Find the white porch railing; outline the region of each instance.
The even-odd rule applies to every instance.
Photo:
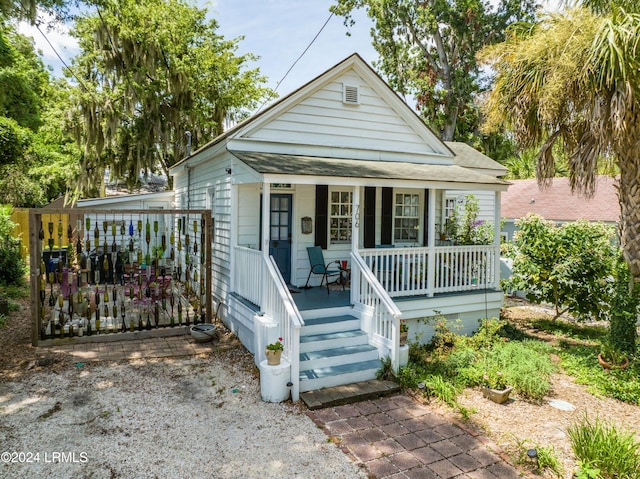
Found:
[[[291,378],[292,386],[291,393],[292,401],[299,401],[299,367],[300,345],[300,331],[304,323],[286,284],[282,277],[273,257],[269,255],[269,259],[265,263],[264,274],[260,275],[264,287],[261,308],[263,312],[271,316],[278,325],[278,335],[283,338],[284,349],[283,354],[291,363]]]
[[[361,256],[383,288],[387,291],[390,297],[432,295],[437,293],[470,291],[479,288],[497,287],[496,264],[499,247],[492,245],[466,245],[462,246],[391,248],[358,250]]]
[[[256,305],[260,305],[262,298],[263,276],[262,272],[263,268],[263,260],[261,251],[239,246],[234,246],[235,264],[233,291],[238,295]]]
[[[434,289],[434,293],[456,292],[497,287],[496,259],[500,248],[492,245],[468,245],[466,246],[456,246],[436,247]]]
[[[352,262],[351,279],[352,293],[352,301],[365,307],[364,316],[371,316],[371,321],[361,321],[361,328],[368,333],[371,341],[375,346],[382,346],[390,351],[393,366],[397,371],[399,364],[399,341],[401,313],[387,292],[360,255],[356,252],[351,254]]]

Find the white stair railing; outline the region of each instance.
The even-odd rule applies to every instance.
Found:
[[[283,354],[291,363],[291,381],[292,385],[291,396],[294,402],[299,400],[299,378],[300,332],[304,322],[287,286],[272,256],[264,262],[265,267],[262,274],[263,296],[260,307],[262,311],[272,317],[277,324],[278,336],[283,338],[284,349]]]
[[[234,278],[233,291],[238,295],[256,305],[260,305],[262,298],[263,276],[262,272],[263,268],[263,260],[261,251],[235,245],[234,250]]]
[[[401,312],[361,256],[356,252],[351,252],[352,262],[352,300],[357,304],[363,304],[366,308],[365,315],[372,314],[371,321],[361,321],[362,329],[367,332],[373,345],[387,349],[395,370],[399,368],[399,341]]]

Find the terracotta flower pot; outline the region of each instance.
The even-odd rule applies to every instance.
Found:
[[[511,392],[513,388],[509,386],[502,390],[492,389],[488,387],[483,387],[483,396],[499,404],[501,404],[507,401]]]
[[[282,350],[271,350],[267,349],[266,348],[265,353],[267,359],[268,365],[279,365],[281,360],[281,358]]]
[[[613,369],[625,369],[629,364],[629,360],[626,356],[622,363],[618,365],[608,362],[604,359],[603,358],[601,354],[598,354],[598,359],[599,363],[603,368],[608,370]]]

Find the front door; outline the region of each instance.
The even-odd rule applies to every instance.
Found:
[[[271,202],[270,209],[270,231],[269,254],[273,256],[285,282],[289,283],[291,280],[291,242],[292,194],[273,194],[269,197]]]

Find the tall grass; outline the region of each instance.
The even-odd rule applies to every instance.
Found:
[[[640,474],[640,444],[632,433],[618,429],[612,424],[603,421],[598,418],[592,421],[587,416],[570,426],[567,430],[573,451],[582,464],[588,464],[590,468],[599,468],[599,476],[605,479],[624,478],[638,478]]]
[[[499,335],[504,323],[497,320],[487,320],[482,322],[478,332],[471,337],[459,335],[446,328],[440,323],[437,329],[437,335],[428,346],[412,345],[409,366],[402,371],[399,378],[401,383],[406,386],[415,388],[417,384],[422,383],[426,394],[439,397],[450,404],[453,400],[452,395],[456,395],[465,387],[486,385],[487,372],[498,373],[524,399],[539,400],[550,390],[550,377],[554,367],[549,357],[552,347],[543,342],[531,340],[513,341]],[[450,386],[446,387],[442,384],[447,382]]]

